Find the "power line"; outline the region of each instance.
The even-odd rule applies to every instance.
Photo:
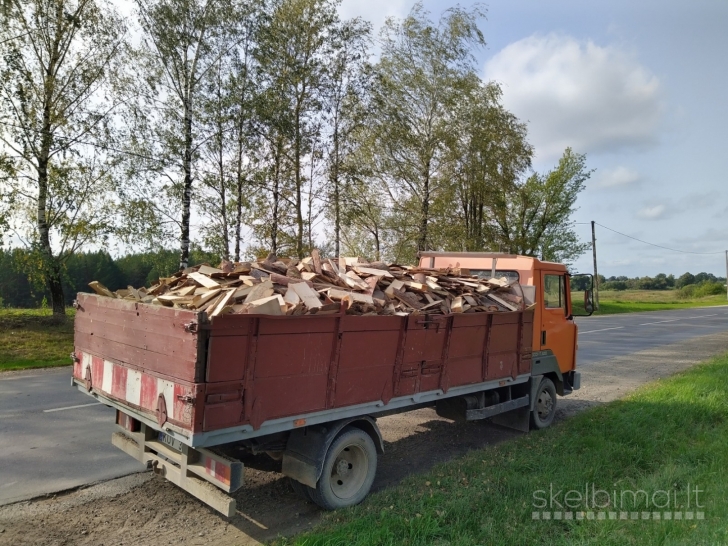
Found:
[[[660,245],[639,239],[637,238],[623,233],[603,225],[597,222],[593,222],[603,228],[633,240],[652,246],[666,250],[681,253],[687,254],[702,255],[711,255],[724,254],[725,251],[711,252],[695,252],[676,249]],[[586,223],[577,223],[580,224],[588,224]]]

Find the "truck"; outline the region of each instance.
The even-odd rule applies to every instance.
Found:
[[[206,313],[79,293],[76,302],[72,385],[115,410],[117,430],[111,437],[112,444],[229,518],[237,508],[232,494],[244,486],[244,464],[238,459],[240,450],[267,454],[281,463],[281,470],[298,493],[327,511],[353,505],[364,500],[374,481],[378,458],[385,450],[377,419],[383,416],[433,406],[439,416],[458,421],[487,420],[523,431],[548,427],[555,417],[557,398],[580,388],[580,374],[576,367],[577,327],[573,317],[592,314],[591,287],[572,302],[572,277],[564,265],[509,254],[421,252],[420,268],[467,267],[472,275],[519,281],[527,307],[516,311],[393,316],[352,316],[342,312],[325,315],[278,316],[247,314],[221,315],[208,320]]]

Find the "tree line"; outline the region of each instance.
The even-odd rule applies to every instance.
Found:
[[[417,250],[502,251],[569,263],[588,247],[578,239],[570,219],[578,195],[590,175],[585,156],[568,149],[550,172],[534,173],[526,125],[503,107],[500,85],[480,79],[473,54],[486,43],[479,25],[486,13],[482,6],[448,8],[436,21],[418,2],[404,19],[389,18],[376,38],[365,20],[340,18],[338,0],[135,0],[135,17],[123,18],[106,0],[6,0],[0,9],[0,229],[5,245],[23,248],[23,273],[46,288],[54,313],[62,314],[70,296],[67,280],[81,258],[78,252],[116,245],[152,255],[178,241],[176,267],[188,267],[195,244],[219,258],[236,260],[271,253],[302,257],[316,246],[327,255],[350,254],[405,263],[414,261]]]
[[[134,287],[149,286],[157,282],[160,277],[168,276],[178,269],[179,252],[171,248],[150,252],[134,253],[115,258],[103,250],[92,252],[78,252],[69,257],[65,265],[61,279],[66,305],[70,305],[78,292],[91,292],[88,283],[93,280],[97,280],[112,290],[124,288],[130,285]],[[50,294],[47,287],[40,278],[26,275],[26,262],[32,259],[32,252],[17,248],[10,250],[0,250],[0,307],[23,308],[50,306]],[[679,290],[678,295],[688,298],[726,293],[725,279],[709,273],[702,272],[697,274],[686,273],[680,276],[659,274],[654,277],[599,276],[601,290]],[[214,252],[207,252],[193,245],[190,251],[190,260],[194,263],[206,263],[216,266],[221,258]],[[572,290],[581,291],[590,287],[590,280],[585,277],[573,277]]]
[[[611,276],[607,278],[600,275],[599,290],[614,290],[618,291],[629,290],[679,290],[678,295],[687,298],[722,294],[726,293],[726,278],[717,277],[711,273],[701,272],[696,275],[687,272],[677,277],[661,273],[652,278],[648,276],[629,278],[625,276]]]

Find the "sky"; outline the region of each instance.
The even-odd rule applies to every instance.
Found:
[[[595,169],[577,203],[576,230],[584,240],[591,240],[591,221],[595,221],[599,273],[608,276],[639,276],[704,271],[725,277],[728,242],[728,156],[726,132],[728,128],[728,31],[728,2],[712,0],[674,1],[643,0],[596,2],[573,0],[502,0],[484,3],[488,13],[481,25],[488,47],[476,52],[477,66],[484,80],[502,84],[504,105],[528,125],[530,142],[535,146],[534,171],[545,172],[555,167],[566,146],[586,155],[588,169]],[[343,0],[340,13],[345,17],[362,16],[379,29],[387,16],[404,17],[414,4],[407,0]],[[423,1],[434,20],[457,3],[444,0]],[[573,267],[581,272],[593,271],[590,251],[577,260]],[[683,251],[676,252],[637,242],[606,228],[664,247]],[[472,6],[467,0],[459,5]]]

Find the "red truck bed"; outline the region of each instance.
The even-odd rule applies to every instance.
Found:
[[[207,323],[204,313],[144,304],[89,294],[79,294],[75,326],[74,383],[103,401],[157,429],[165,431],[190,446],[212,446],[350,416],[381,413],[470,392],[527,381],[531,371],[533,312],[392,316],[351,316],[343,313],[323,316],[222,315]]]

